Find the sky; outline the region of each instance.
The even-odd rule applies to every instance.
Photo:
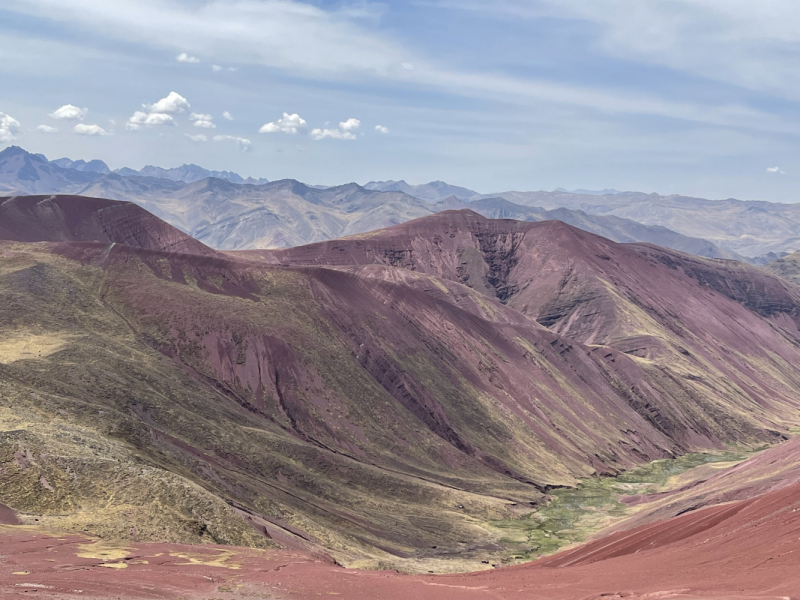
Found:
[[[275,0],[2,0],[0,12],[0,148],[13,144],[51,158],[102,159],[112,168],[192,164],[273,180],[291,177],[314,185],[402,178],[411,183],[442,180],[483,192],[568,188],[628,190],[788,202],[800,201],[800,2],[788,0],[412,0],[400,2],[350,2]]]

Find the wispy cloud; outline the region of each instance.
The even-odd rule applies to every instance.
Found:
[[[41,133],[50,134],[56,133],[58,132],[58,128],[43,124],[36,127],[37,131]]]
[[[387,127],[380,125],[375,125],[375,130],[379,133],[383,134],[387,134],[389,133],[389,129]]]
[[[776,166],[774,167],[769,167],[766,169],[768,173],[779,174],[785,174],[785,171]]]
[[[189,138],[192,142],[197,143],[204,143],[208,141],[208,139],[206,135],[202,134],[195,134],[197,135],[189,134],[185,134],[187,138]]]
[[[223,111],[222,115],[224,119],[229,121],[233,121],[234,119],[230,112],[228,111]]]
[[[724,102],[684,102],[659,91],[632,93],[630,89],[616,90],[612,85],[596,82],[584,85],[553,79],[466,69],[426,58],[412,44],[404,45],[374,27],[379,10],[366,20],[348,8],[326,10],[317,5],[289,0],[218,0],[201,4],[139,0],[116,0],[112,3],[99,3],[94,0],[10,0],[11,9],[99,32],[113,32],[114,38],[177,51],[209,54],[231,62],[280,68],[294,76],[335,80],[350,76],[386,81],[398,86],[436,89],[463,96],[485,98],[530,107],[532,101],[575,106],[616,114],[650,115],[729,126],[776,131],[783,125],[758,111]],[[765,0],[767,8],[757,11],[745,0],[676,0],[670,3],[629,0],[566,1],[542,0],[532,8],[526,0],[508,0],[491,3],[465,0],[448,5],[484,10],[488,15],[516,13],[528,18],[544,16],[587,21],[597,27],[597,44],[605,53],[641,62],[656,63],[754,87],[781,88],[788,96],[800,96],[800,72],[789,58],[780,59],[776,68],[764,68],[769,60],[777,59],[783,43],[796,50],[800,30],[788,24],[800,21],[800,5],[790,0]],[[753,53],[750,42],[758,43],[773,39],[770,49]],[[730,46],[732,57],[720,58]]]
[[[429,3],[439,7],[480,12],[482,18],[523,20],[562,19],[593,24],[594,28],[588,31],[587,39],[593,42],[595,50],[630,63],[657,65],[706,78],[796,99],[800,97],[800,73],[796,66],[796,57],[800,47],[800,4],[793,0],[764,0],[757,4],[743,0],[674,0],[666,2],[627,0],[542,0],[533,3],[529,0],[440,0]]]
[[[229,135],[217,135],[212,139],[216,142],[232,142],[236,144],[237,149],[243,152],[249,152],[252,148],[252,144],[250,140],[245,138]]]
[[[176,60],[179,62],[188,63],[199,63],[200,61],[199,59],[193,56],[188,55],[185,51],[176,56]]]

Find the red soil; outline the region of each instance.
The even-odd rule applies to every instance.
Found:
[[[800,598],[800,483],[747,500],[702,509],[668,520],[615,534],[531,564],[482,572],[444,576],[407,576],[392,572],[370,572],[346,570],[302,554],[162,544],[133,544],[124,569],[100,567],[101,560],[75,557],[77,545],[88,541],[75,535],[58,539],[7,528],[1,535],[4,556],[0,560],[0,595],[4,598],[27,598],[35,589],[37,598],[104,598],[111,594],[118,598],[221,598],[261,593],[289,599],[306,600],[333,595],[348,600],[448,600],[493,599],[497,600],[626,598],[637,599],[688,598],[726,600]],[[236,552],[226,563],[240,565],[239,569],[198,565],[227,550]],[[176,554],[192,554],[195,563]]]

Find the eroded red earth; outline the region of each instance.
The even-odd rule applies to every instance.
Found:
[[[0,594],[3,598],[120,598],[124,599],[261,597],[305,600],[331,596],[351,600],[589,599],[600,598],[663,599],[686,598],[730,600],[800,598],[800,484],[794,484],[750,499],[704,508],[603,538],[534,563],[489,571],[456,575],[407,576],[396,572],[347,570],[307,554],[283,551],[260,551],[219,546],[191,546],[171,544],[134,544],[109,549],[103,558],[104,544],[91,539],[73,535],[58,537],[34,532],[30,529],[7,526],[1,531]]]

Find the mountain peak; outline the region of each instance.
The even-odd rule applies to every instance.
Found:
[[[38,161],[43,161],[44,156],[31,153],[20,147],[15,145],[10,145],[0,152],[0,160],[12,157],[26,157]]]

